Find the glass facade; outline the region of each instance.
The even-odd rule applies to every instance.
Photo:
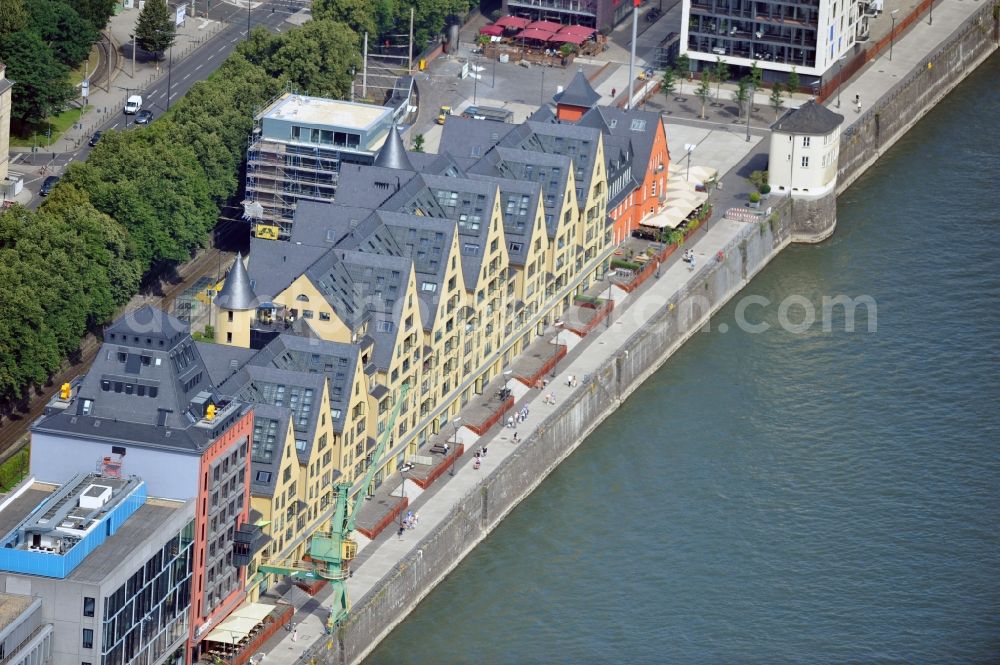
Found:
[[[167,655],[171,646],[187,635],[193,561],[194,521],[171,539],[121,586],[103,600],[103,650],[100,665],[151,665]]]
[[[819,13],[819,0],[696,0],[691,2],[688,29],[688,49],[695,52],[715,55],[740,57],[765,63],[770,62],[797,66],[803,68],[814,67],[816,63],[817,34]]]

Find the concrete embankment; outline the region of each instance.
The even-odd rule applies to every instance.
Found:
[[[996,4],[990,3],[973,14],[948,38],[879,99],[861,118],[851,124],[842,135],[839,157],[837,194],[842,193],[961,81],[998,49],[999,28]]]

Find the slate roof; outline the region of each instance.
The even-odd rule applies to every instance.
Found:
[[[439,146],[440,153],[449,154],[457,158],[465,158],[478,159],[484,155],[510,133],[516,130],[518,126],[514,124],[477,120],[452,115],[444,126]]]
[[[360,359],[360,347],[353,344],[347,344],[284,334],[277,337],[261,350],[251,362],[257,365],[268,365],[284,370],[324,376],[328,382],[331,415],[334,431],[341,432],[346,419],[346,414],[351,394],[351,388],[356,366]]]
[[[556,154],[497,146],[486,157],[470,169],[471,173],[537,183],[541,185],[544,196],[543,202],[545,209],[547,231],[551,237],[555,237],[559,221],[557,216],[562,205],[562,197],[566,188],[572,163],[570,158]]]
[[[395,124],[390,129],[382,146],[379,150],[374,159],[374,165],[386,168],[404,170],[412,170],[412,166],[408,160],[406,150]]]
[[[211,382],[215,385],[221,385],[241,367],[245,364],[257,353],[257,349],[249,349],[226,344],[219,344],[208,342],[196,342],[195,345],[200,353]]]
[[[279,476],[284,453],[284,448],[291,412],[288,407],[280,407],[258,402],[254,407],[254,430],[251,443],[251,470],[250,483],[251,493],[258,496],[273,496]],[[269,455],[264,454],[265,439],[274,431],[273,453]]]
[[[343,164],[339,175],[336,199],[335,204],[342,205],[377,208],[416,174],[400,169],[388,168],[376,165]],[[294,220],[298,221],[298,215]]]
[[[227,393],[216,389],[201,352],[180,321],[159,310],[146,306],[121,318],[105,330],[105,341],[86,375],[75,382],[72,400],[66,408],[48,407],[46,413],[32,427],[39,431],[55,431],[67,434],[199,453],[246,410],[242,404],[208,427],[195,426],[203,418],[205,405],[210,402],[225,408]]]
[[[810,100],[796,109],[792,109],[787,112],[771,127],[772,131],[790,134],[819,135],[826,135],[836,130],[843,123],[844,117],[815,102],[815,100]]]
[[[510,264],[524,266],[534,230],[535,215],[539,200],[542,196],[542,188],[539,183],[485,175],[474,174],[471,177],[489,182],[499,187],[501,212],[503,216],[505,237],[507,241]]]
[[[562,104],[589,108],[601,98],[600,94],[595,91],[580,68],[574,77],[563,91],[554,95],[553,98],[558,104]]]
[[[287,407],[290,411],[291,422],[296,439],[305,442],[300,446],[295,446],[300,463],[307,463],[315,437],[320,408],[324,376],[281,369],[265,364],[259,365],[251,361],[230,378],[223,386],[224,390],[234,393],[245,402],[270,405],[276,407]]]
[[[584,206],[586,201],[586,193],[582,191],[582,185],[590,182],[596,162],[597,150],[602,137],[599,129],[572,124],[529,122],[519,125],[517,131],[510,133],[500,144],[504,146],[519,148],[528,152],[541,152],[565,156],[572,159],[576,174],[577,196],[579,206]]]
[[[223,287],[216,297],[216,303],[222,308],[235,311],[244,311],[256,308],[256,296],[242,258],[242,254],[239,252],[230,271],[225,280]]]
[[[304,268],[316,262],[328,249],[310,245],[251,238],[248,272],[254,289],[261,301],[266,302],[283,291],[304,272]]]

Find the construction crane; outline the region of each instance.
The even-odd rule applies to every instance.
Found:
[[[334,485],[335,510],[329,524],[329,531],[314,533],[310,539],[308,561],[266,561],[259,566],[260,572],[286,575],[294,579],[313,580],[326,580],[330,583],[333,594],[328,626],[331,632],[347,618],[350,606],[345,582],[349,576],[349,564],[355,558],[358,549],[357,542],[351,538],[357,517],[388,443],[391,439],[397,417],[409,391],[409,384],[404,384],[376,447],[360,487],[349,509],[351,484],[342,482]]]

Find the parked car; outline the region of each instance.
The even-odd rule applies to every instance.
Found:
[[[663,14],[662,10],[656,7],[654,7],[648,11],[645,17],[647,21],[652,22],[658,20]]]
[[[49,176],[44,180],[39,192],[40,196],[46,196],[51,193],[53,189],[59,181],[59,176]]]
[[[148,124],[152,122],[153,116],[152,112],[148,110],[142,110],[137,114],[135,119],[135,123],[140,125],[144,125]]]
[[[91,137],[89,141],[88,140],[88,145],[92,147],[96,146],[100,139],[102,135],[102,131],[96,131]]]

